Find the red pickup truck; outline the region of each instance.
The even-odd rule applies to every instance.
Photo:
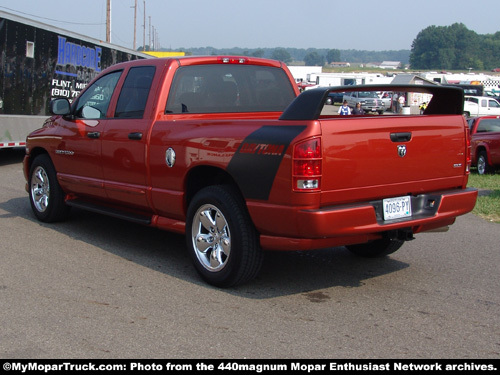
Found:
[[[486,116],[482,117],[475,117],[468,119],[471,138],[471,155],[472,165],[477,167],[478,174],[486,174],[495,172],[495,169],[500,166],[500,116]]]
[[[65,98],[51,101],[52,117],[28,137],[24,165],[26,187],[34,214],[41,221],[52,222],[64,219],[70,207],[77,207],[180,233],[185,233],[188,250],[198,272],[207,282],[220,287],[233,286],[250,280],[257,275],[263,259],[262,250],[305,250],[346,245],[355,254],[371,257],[391,254],[417,233],[445,228],[474,207],[478,191],[467,188],[470,160],[467,126],[462,114],[463,95],[460,89],[433,86],[363,86],[362,90],[427,92],[433,96],[423,116],[381,115],[343,116],[321,112],[329,93],[336,89],[341,92],[353,91],[353,86],[313,89],[300,94],[289,71],[283,63],[265,59],[214,56],[139,60],[114,65],[101,73],[71,105]]]

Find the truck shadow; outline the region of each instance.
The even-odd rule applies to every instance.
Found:
[[[25,148],[23,147],[17,147],[19,148],[4,149],[0,149],[0,166],[13,164],[17,164],[22,162],[25,154]]]
[[[27,197],[14,199],[0,203],[0,208],[6,212],[0,218],[21,217],[30,221],[32,225],[50,229],[75,240],[75,252],[79,243],[84,242],[99,249],[153,270],[197,285],[202,288],[217,289],[202,281],[193,267],[186,249],[185,236],[162,231],[158,229],[143,226],[73,208],[69,220],[59,223],[47,224],[38,222],[33,216]],[[252,281],[239,287],[218,290],[240,297],[254,299],[265,299],[288,295],[303,294],[313,302],[322,302],[326,295],[317,291],[332,287],[351,288],[363,286],[368,279],[396,272],[408,267],[408,264],[391,258],[367,259],[354,256],[344,247],[327,249],[299,252],[265,252],[264,264],[258,277]]]

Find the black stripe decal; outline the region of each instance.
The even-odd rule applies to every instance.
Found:
[[[283,158],[292,140],[300,134],[307,126],[263,126],[245,138],[231,160],[227,168],[228,172],[233,176],[240,188],[245,198],[267,200],[269,196],[276,174]]]

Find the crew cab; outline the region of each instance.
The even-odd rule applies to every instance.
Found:
[[[500,115],[500,103],[495,99],[490,97],[476,96],[465,96],[464,107],[463,113],[467,117],[486,116],[493,115]]]
[[[500,116],[485,116],[483,117],[477,117],[468,119],[471,137],[471,157],[472,165],[477,166],[477,170],[480,175],[495,172],[495,169],[500,166]]]
[[[386,108],[383,100],[379,98],[376,92],[372,91],[356,91],[352,92],[346,92],[343,96],[343,100],[347,101],[347,105],[352,108],[354,108],[358,102],[361,104],[361,108],[366,112],[376,112],[380,114],[383,114]]]
[[[454,222],[456,217],[473,210],[478,191],[467,187],[470,161],[467,126],[462,114],[463,94],[460,89],[432,86],[368,85],[363,91],[404,91],[431,92],[433,96],[424,116],[340,116],[323,114],[324,102],[331,91],[349,92],[354,86],[306,90],[300,95],[291,73],[283,63],[265,59],[220,56],[192,57],[140,60],[117,64],[105,70],[89,84],[71,104],[65,99],[53,100],[50,105],[53,115],[37,130],[28,135],[24,168],[30,204],[37,219],[44,222],[56,222],[66,218],[72,206],[187,235],[186,244],[196,270],[210,284],[227,287],[247,282],[257,275],[263,260],[263,250],[306,250],[346,245],[356,255],[371,257],[392,254],[417,233],[445,228]]]

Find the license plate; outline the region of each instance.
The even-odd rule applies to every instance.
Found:
[[[409,217],[412,215],[411,206],[411,201],[410,196],[405,196],[403,197],[391,198],[383,200],[384,220],[389,220],[407,217]]]

